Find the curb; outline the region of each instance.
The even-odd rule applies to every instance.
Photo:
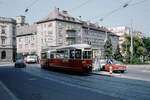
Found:
[[[91,74],[104,76],[113,77],[113,75],[100,73],[94,72],[91,73]]]
[[[0,66],[9,66],[14,65],[14,63],[0,63]]]

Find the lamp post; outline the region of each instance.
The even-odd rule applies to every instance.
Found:
[[[131,29],[130,33],[131,39],[131,45],[130,50],[131,54],[130,63],[132,64],[133,51],[133,32],[132,23],[132,19],[131,22]]]

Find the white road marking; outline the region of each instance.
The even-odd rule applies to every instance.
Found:
[[[20,100],[6,87],[0,80],[0,85],[8,94],[12,99],[13,100]]]

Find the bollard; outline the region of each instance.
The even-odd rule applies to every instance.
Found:
[[[110,74],[112,74],[112,66],[110,66],[109,71]]]

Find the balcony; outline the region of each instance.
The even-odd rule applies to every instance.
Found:
[[[5,34],[0,34],[0,37],[3,38],[7,38],[7,35]]]
[[[70,30],[67,30],[66,34],[66,38],[69,39],[75,39],[76,37],[76,30],[72,30],[74,29]]]
[[[66,34],[66,38],[69,39],[75,39],[76,37],[76,35],[74,34]]]
[[[7,34],[5,33],[1,33],[0,36],[2,38],[6,38],[7,36]]]

